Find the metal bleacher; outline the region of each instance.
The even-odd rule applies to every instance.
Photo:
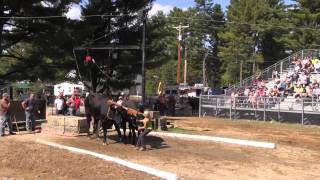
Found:
[[[305,124],[320,124],[320,106],[319,97],[315,96],[316,97],[296,99],[293,95],[291,95],[284,97],[257,97],[254,104],[252,102],[249,97],[214,96],[207,96],[203,95],[200,97],[199,116],[220,116],[232,119],[242,119],[267,120],[274,120],[282,122],[291,122]],[[272,72],[277,71],[281,75],[284,73],[289,72],[294,70],[294,65],[291,64],[293,58],[303,59],[307,57],[320,57],[320,49],[308,49],[299,51],[261,71],[260,76],[263,80],[270,81],[264,84],[269,90],[274,84],[272,81]],[[253,75],[236,84],[233,88],[243,89],[248,86],[252,86],[254,81],[257,77],[257,75]],[[314,79],[319,80],[320,78],[320,73],[311,73],[310,78],[311,83]]]

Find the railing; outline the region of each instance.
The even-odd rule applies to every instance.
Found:
[[[309,124],[313,121],[318,121],[319,124],[318,116],[320,115],[320,102],[318,97],[306,98],[294,99],[296,98],[272,97],[242,97],[220,96],[201,96],[199,106],[199,117],[208,116],[224,116],[230,119],[237,119],[241,118],[246,119],[265,120],[289,121],[295,119],[295,121],[300,121],[301,124]],[[292,116],[291,118],[290,113]]]
[[[272,65],[261,71],[260,75],[263,80],[267,80],[272,77],[272,72],[275,71],[282,73],[284,71],[288,69],[291,64],[292,59],[294,58],[298,58],[303,59],[311,55],[311,56],[315,56],[319,57],[320,55],[320,49],[305,49],[290,55],[290,56],[283,59]],[[246,78],[240,82],[234,85],[233,88],[238,87],[246,86],[250,86],[252,85],[254,80],[257,78],[257,74],[251,76]]]

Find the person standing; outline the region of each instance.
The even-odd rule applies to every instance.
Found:
[[[171,94],[168,98],[168,105],[169,111],[171,116],[175,116],[175,109],[176,101],[175,97]]]
[[[9,97],[7,93],[5,93],[2,95],[2,99],[0,101],[0,137],[3,136],[4,136],[4,129],[7,122],[8,126],[8,127],[10,135],[14,135],[12,128],[12,125],[8,111],[10,104]]]
[[[54,103],[56,110],[56,114],[60,115],[58,114],[63,114],[63,113],[65,102],[61,95],[59,95],[57,99],[55,99]]]
[[[77,94],[75,94],[75,110],[74,115],[79,115],[80,113],[81,99],[79,95]]]
[[[212,88],[209,88],[208,91],[208,96],[211,96],[213,93]]]
[[[35,99],[34,94],[31,93],[28,99],[24,100],[21,104],[24,110],[25,110],[26,120],[26,130],[30,132],[35,130],[35,119],[34,115],[36,102]]]
[[[160,115],[163,116],[165,115],[166,103],[166,99],[165,94],[160,94],[159,99],[159,104],[160,102],[159,107]]]
[[[73,94],[68,100],[68,109],[69,107],[68,112],[69,110],[68,114],[71,115],[75,115],[76,109],[76,103],[75,94]]]

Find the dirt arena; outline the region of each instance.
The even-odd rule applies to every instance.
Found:
[[[0,140],[1,147],[0,156],[0,177],[10,177],[28,179],[72,179],[159,179],[153,176],[84,155],[74,154],[67,151],[41,145],[35,143],[36,139],[47,140],[61,144],[85,149],[105,154],[177,174],[182,179],[206,179],[230,180],[241,179],[305,180],[320,180],[320,127],[282,124],[266,122],[246,121],[233,121],[210,118],[201,119],[179,117],[181,118],[171,118],[177,128],[171,131],[178,133],[198,134],[273,142],[277,144],[277,149],[266,149],[219,143],[190,141],[173,138],[148,136],[149,151],[141,152],[134,150],[132,146],[116,142],[111,140],[109,145],[103,146],[101,141],[89,139],[85,137],[64,137],[45,134],[8,136]],[[111,136],[111,139],[116,139],[116,136]]]

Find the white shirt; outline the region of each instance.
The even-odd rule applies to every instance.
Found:
[[[64,102],[64,100],[62,99],[58,98],[56,99],[55,99],[54,103],[58,111],[59,110],[63,110]]]

